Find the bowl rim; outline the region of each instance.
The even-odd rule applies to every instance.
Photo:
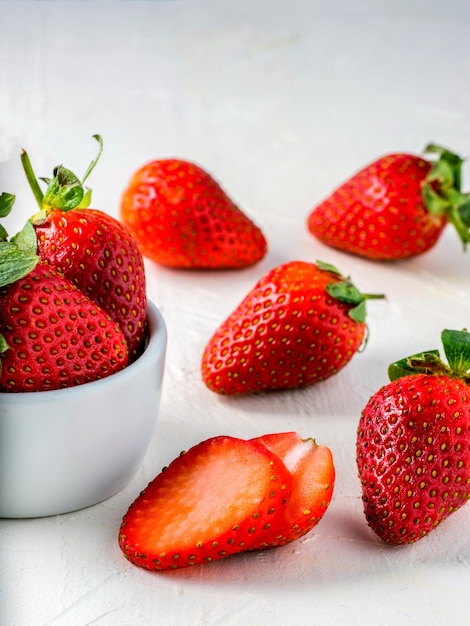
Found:
[[[19,403],[19,399],[32,398],[40,399],[54,398],[56,401],[60,397],[64,399],[68,397],[72,397],[77,394],[82,394],[85,389],[93,389],[95,391],[101,386],[118,383],[124,378],[134,376],[139,368],[145,367],[148,362],[152,362],[156,354],[160,354],[165,351],[167,339],[167,328],[163,316],[158,308],[151,300],[147,300],[147,321],[149,330],[147,342],[144,352],[140,355],[138,359],[118,372],[97,380],[70,387],[43,391],[10,392],[0,392],[0,404],[4,405],[15,402],[15,397]]]

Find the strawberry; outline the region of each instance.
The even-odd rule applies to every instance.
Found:
[[[124,517],[119,532],[119,544],[125,556],[134,564],[150,570],[166,570],[180,568],[222,558],[249,548],[251,544],[261,541],[262,535],[269,531],[270,521],[278,515],[289,499],[292,479],[283,462],[260,442],[244,440],[227,436],[217,436],[197,444],[171,462],[144,490],[131,505]]]
[[[437,350],[417,354],[392,364],[389,369],[390,381],[370,398],[361,415],[357,438],[357,462],[366,519],[373,530],[384,542],[396,545],[415,542],[429,533],[470,499],[470,334],[465,331],[443,330],[442,340],[448,364],[443,363]]]
[[[173,268],[214,269],[239,269],[256,263],[266,255],[267,243],[261,230],[229,197],[211,175],[195,164],[177,159],[163,159],[149,162],[135,172],[123,194],[121,204],[121,218],[138,242],[144,255],[155,262]]]
[[[368,298],[382,298],[382,295],[361,294],[348,278],[343,277],[334,266],[320,262],[316,264],[299,261],[293,261],[274,268],[261,278],[233,312],[216,331],[204,349],[201,362],[202,378],[208,388],[218,393],[230,395],[278,389],[288,389],[304,387],[326,379],[335,374],[348,363],[366,339],[365,304]]]
[[[117,324],[100,308],[65,278],[40,262],[27,275],[10,283],[0,285],[0,392],[13,392],[45,391],[78,385],[105,377],[124,368],[128,361],[127,345],[124,337]],[[2,254],[4,244],[0,244],[0,259],[6,259]]]
[[[425,154],[438,154],[438,159],[433,162],[420,156],[399,153],[383,156],[365,167],[344,183],[310,212],[307,222],[308,230],[322,242],[332,247],[373,260],[395,260],[415,256],[428,251],[436,244],[448,222],[453,224],[465,247],[470,240],[470,195],[461,193],[461,175],[462,159],[457,155],[439,146],[430,143],[424,150]]]
[[[37,253],[42,261],[64,276],[104,310],[118,323],[128,344],[131,361],[138,357],[143,350],[146,333],[146,284],[143,258],[136,242],[122,223],[104,212],[87,207],[91,199],[91,192],[84,189],[83,184],[96,163],[101,153],[102,143],[100,136],[94,136],[100,142],[100,152],[89,168],[81,181],[71,172],[62,166],[55,167],[53,179],[46,179],[48,187],[44,195],[35,177],[27,153],[23,151],[22,160],[27,177],[41,210],[30,219],[25,228],[29,235],[37,244]]]
[[[295,432],[268,434],[254,439],[262,443],[279,458],[284,462],[292,477],[292,493],[289,501],[280,514],[273,519],[269,531],[263,535],[260,542],[251,545],[249,549],[258,549],[282,546],[307,534],[321,520],[329,505],[333,494],[335,479],[335,472],[332,454],[329,448],[323,445],[319,445],[311,438],[303,439]]]

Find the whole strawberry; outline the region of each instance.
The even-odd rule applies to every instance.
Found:
[[[45,391],[78,385],[105,377],[124,368],[128,362],[128,352],[125,339],[117,324],[99,307],[65,278],[40,262],[22,278],[0,285],[0,392],[22,392]],[[4,246],[9,244],[0,243],[0,267],[5,259]]]
[[[41,210],[32,217],[25,227],[25,235],[36,241],[37,253],[42,261],[68,279],[110,315],[119,325],[127,342],[131,361],[138,357],[143,350],[146,333],[146,283],[143,259],[137,243],[123,224],[103,211],[87,208],[91,198],[91,190],[86,191],[83,185],[101,155],[102,142],[100,136],[95,136],[101,146],[98,157],[92,162],[81,181],[73,173],[62,166],[55,167],[53,179],[45,179],[48,185],[44,195],[33,172],[27,153],[23,151],[22,160],[27,177]]]
[[[234,311],[221,325],[206,345],[202,357],[201,368],[204,382],[212,391],[228,395],[304,387],[326,379],[335,374],[348,363],[366,339],[365,304],[367,299],[385,297],[381,295],[363,294],[333,266],[328,264],[294,261],[276,267],[262,277]]]
[[[310,212],[307,222],[309,231],[322,242],[332,247],[373,260],[397,260],[418,255],[430,250],[438,241],[447,223],[452,223],[465,247],[470,240],[470,196],[461,192],[461,175],[462,159],[457,155],[439,146],[431,144],[424,149],[424,154],[438,154],[438,159],[434,162],[417,155],[396,153],[381,157],[364,168],[344,183]]]
[[[448,365],[442,362],[437,351],[424,352],[393,364],[388,368],[391,381],[370,398],[361,415],[357,437],[357,462],[366,519],[373,530],[383,541],[395,545],[412,543],[422,538],[468,501],[470,497],[470,357],[470,334],[465,331],[443,330],[442,339]]]
[[[211,175],[195,164],[177,159],[163,159],[149,162],[134,174],[123,194],[121,205],[121,218],[137,241],[144,256],[159,264],[174,268],[215,269],[239,269],[256,263],[266,255],[267,243],[261,230],[228,196]]]

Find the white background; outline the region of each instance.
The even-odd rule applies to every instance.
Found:
[[[392,151],[419,152],[432,140],[467,156],[470,152],[470,4],[465,0],[430,1],[420,0],[290,0],[58,1],[0,2],[0,190],[18,194],[17,207],[7,222],[12,233],[37,209],[20,169],[19,150],[26,147],[38,175],[47,176],[59,162],[82,175],[97,150],[92,134],[101,133],[105,145],[102,159],[88,182],[94,188],[93,206],[118,217],[120,196],[132,173],[150,159],[172,156],[193,160],[209,170],[266,233],[270,251],[259,265],[239,272],[206,273],[165,270],[147,261],[148,294],[165,315],[169,339],[163,398],[155,433],[142,467],[129,486],[109,501],[79,512],[36,520],[0,521],[0,623],[5,626],[149,626],[240,626],[404,624],[469,624],[470,550],[470,507],[463,508],[427,538],[407,548],[386,548],[365,525],[355,464],[355,434],[360,412],[370,395],[386,382],[386,366],[393,360],[423,349],[440,347],[440,330],[470,325],[470,260],[450,226],[434,250],[416,259],[394,264],[377,264],[325,248],[307,232],[305,221],[310,209],[349,175],[381,154]],[[212,435],[227,434],[245,437],[291,429],[332,447],[338,475],[333,502],[320,524],[305,539],[278,550],[240,556],[174,573],[152,574],[127,563],[116,544],[120,520],[137,493],[180,451]],[[220,398],[204,387],[198,367],[205,342],[261,275],[277,264],[295,259],[333,262],[365,292],[385,292],[388,300],[368,303],[370,338],[367,348],[334,378],[305,390],[240,398]]]

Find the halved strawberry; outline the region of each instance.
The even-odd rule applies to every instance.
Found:
[[[272,452],[282,460],[292,475],[292,491],[290,499],[286,507],[272,520],[271,527],[267,533],[261,537],[261,541],[253,543],[249,549],[261,549],[284,545],[305,535],[320,521],[327,509],[333,496],[335,480],[335,470],[331,450],[326,446],[317,444],[313,438],[303,439],[295,432],[286,432],[263,435],[252,440],[263,444]]]
[[[244,440],[227,436],[217,436],[200,443],[178,457],[154,479],[130,506],[122,521],[119,534],[119,544],[124,554],[133,564],[151,570],[170,570],[219,559],[246,549],[256,543],[261,543],[263,537],[269,530],[271,520],[278,516],[290,497],[292,478],[284,463],[261,442]]]

